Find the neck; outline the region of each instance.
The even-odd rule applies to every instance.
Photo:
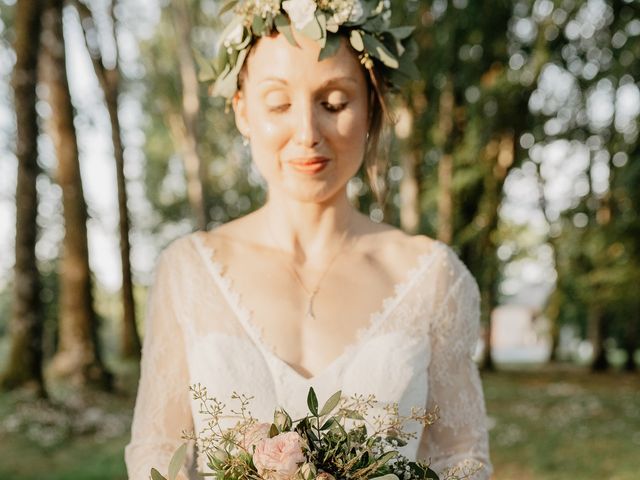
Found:
[[[268,200],[261,209],[265,226],[267,242],[272,247],[290,254],[296,263],[325,264],[335,253],[337,248],[342,248],[352,243],[355,236],[357,223],[361,215],[348,199],[345,188],[341,193],[324,203],[312,202],[303,202],[292,199],[289,195],[270,192]]]

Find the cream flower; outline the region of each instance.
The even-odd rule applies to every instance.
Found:
[[[343,0],[339,1],[334,1],[329,3],[330,8],[334,9],[334,13],[332,18],[333,22],[339,26],[347,22],[359,22],[364,15],[364,10],[360,0]]]
[[[351,9],[350,14],[348,20],[350,22],[357,22],[361,21],[363,16],[364,16],[364,11],[363,6],[360,0],[355,0]]]
[[[240,44],[243,40],[244,28],[242,24],[237,24],[227,35],[224,40],[224,46],[227,47]]]
[[[264,478],[270,480],[291,480],[297,472],[299,465],[307,461],[303,452],[303,440],[297,432],[285,432],[270,438],[264,438],[257,443],[253,458],[254,464],[259,474]]]
[[[286,0],[282,2],[282,7],[287,13],[295,28],[299,30],[303,29],[307,24],[313,20],[317,6],[316,2],[312,0]]]

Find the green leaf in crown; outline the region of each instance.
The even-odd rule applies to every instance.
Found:
[[[390,26],[391,12],[389,0],[235,0],[225,4],[220,10],[220,16],[233,11],[233,16],[222,33],[218,46],[218,53],[215,59],[208,61],[199,58],[200,72],[199,77],[202,82],[211,82],[210,95],[223,97],[230,101],[237,91],[238,77],[250,48],[258,38],[278,32],[284,35],[291,45],[297,46],[292,29],[319,43],[321,48],[319,62],[336,54],[339,48],[341,35],[345,36],[365,67],[371,69],[377,65],[387,87],[393,90],[398,89],[405,81],[419,77],[415,64],[416,46],[411,36],[414,28],[410,26]]]

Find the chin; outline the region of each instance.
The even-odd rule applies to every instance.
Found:
[[[284,196],[295,200],[302,203],[325,203],[329,202],[339,194],[344,189],[346,189],[346,184],[341,186],[337,185],[325,185],[323,186],[319,185],[311,187],[308,185],[290,185],[281,190]]]

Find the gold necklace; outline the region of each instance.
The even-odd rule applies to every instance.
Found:
[[[304,317],[309,320],[316,320],[315,314],[313,310],[313,302],[315,297],[319,290],[320,283],[330,268],[337,257],[342,253],[342,249],[338,248],[336,253],[331,260],[317,282],[314,288],[311,292],[307,289],[297,271],[293,266],[287,263],[287,266],[293,274],[297,281],[308,296],[308,301],[307,310]],[[267,229],[271,238],[277,246],[277,241],[276,241],[270,226],[269,222],[267,222]],[[341,248],[345,240],[349,229],[346,229],[341,239],[340,244]],[[358,241],[360,237],[354,241],[350,249],[352,249]]]

